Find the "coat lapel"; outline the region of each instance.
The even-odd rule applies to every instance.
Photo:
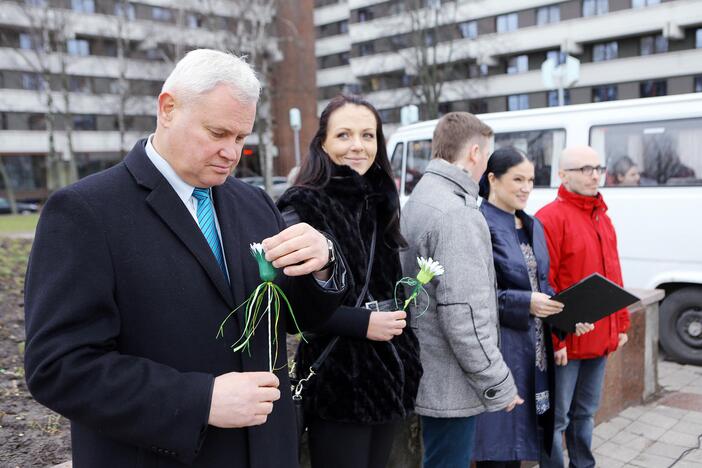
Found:
[[[219,267],[211,250],[198,226],[172,187],[167,181],[149,161],[144,149],[144,140],[140,140],[125,159],[125,164],[139,184],[151,190],[150,194],[146,197],[146,202],[183,243],[190,252],[199,262],[229,307],[233,309],[234,301],[228,282]]]
[[[237,304],[242,303],[253,286],[246,284],[247,277],[252,276],[244,273],[244,264],[252,256],[249,252],[249,243],[261,241],[248,237],[245,231],[245,223],[244,204],[237,201],[233,191],[221,186],[213,188],[213,200],[220,228],[226,262],[230,277],[231,289]]]

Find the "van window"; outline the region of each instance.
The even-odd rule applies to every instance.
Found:
[[[535,164],[535,187],[546,187],[550,186],[551,174],[553,162],[557,159],[554,155],[559,156],[565,145],[565,137],[566,133],[564,129],[547,129],[545,130],[523,131],[518,132],[498,133],[495,136],[495,147],[496,149],[508,146],[513,146],[525,152],[530,160]]]
[[[409,142],[408,149],[406,166],[405,189],[405,195],[409,195],[418,182],[421,178],[431,158],[431,140],[425,140]]]
[[[391,166],[393,177],[396,187],[399,192],[400,189],[400,185],[402,169],[402,160],[404,145],[404,143],[398,143],[395,147],[391,156]]]
[[[702,185],[702,118],[668,121],[656,121],[592,127],[590,131],[590,145],[605,156],[607,168],[605,186],[638,185],[644,186],[661,185]]]

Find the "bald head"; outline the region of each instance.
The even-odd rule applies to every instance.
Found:
[[[586,165],[597,166],[600,161],[599,155],[592,147],[584,145],[574,146],[565,148],[562,152],[559,162],[559,170],[569,169],[578,168]]]
[[[596,196],[598,192],[598,188],[601,177],[604,173],[600,170],[592,170],[588,175],[579,169],[592,169],[600,166],[600,158],[597,152],[592,148],[588,146],[572,146],[563,150],[559,162],[559,175],[563,185],[568,191],[585,196]]]

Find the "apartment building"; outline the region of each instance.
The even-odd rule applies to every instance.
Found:
[[[136,141],[154,131],[156,119],[156,96],[178,57],[191,49],[208,47],[248,53],[251,45],[237,38],[242,17],[252,13],[246,10],[249,3],[235,0],[0,0],[0,157],[18,199],[44,199],[57,183],[47,179],[48,150],[52,146],[60,164],[71,164],[79,178],[116,164]],[[294,164],[293,134],[288,124],[289,107],[300,107],[303,117],[302,142],[309,141],[316,127],[316,97],[313,14],[313,0],[278,2],[270,36],[277,41],[277,54],[283,58],[274,60],[273,72],[265,85],[270,88],[275,158],[273,172],[285,175]],[[248,138],[237,176],[260,175],[256,134]],[[0,178],[0,197],[4,196],[4,184]],[[47,114],[49,98],[53,110]]]
[[[461,110],[478,113],[525,109],[558,105],[558,92],[543,85],[541,66],[546,59],[563,60],[563,52],[580,59],[580,76],[575,85],[565,91],[565,104],[571,104],[685,93],[702,91],[702,2],[698,0],[577,0],[558,1],[528,0],[509,1],[504,0],[316,0],[315,9],[318,103],[320,109],[338,92],[363,93],[380,111],[389,132],[399,124],[401,106],[418,103],[422,118],[431,118],[418,92],[421,71],[417,51],[422,48],[441,71],[442,83],[438,100],[438,114]],[[423,41],[411,40],[419,34]]]

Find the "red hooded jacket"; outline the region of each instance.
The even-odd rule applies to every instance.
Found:
[[[550,203],[537,212],[536,217],[543,223],[550,257],[550,271],[549,280],[555,292],[560,292],[596,271],[619,285],[623,285],[615,231],[610,219],[606,214],[607,206],[599,193],[594,198],[570,192],[561,184],[556,200]],[[626,332],[630,325],[629,314],[625,308],[596,322],[594,330],[580,337],[568,333],[564,341],[553,336],[555,350],[567,347],[568,359],[588,359],[603,356],[616,350],[618,345],[618,334]]]

